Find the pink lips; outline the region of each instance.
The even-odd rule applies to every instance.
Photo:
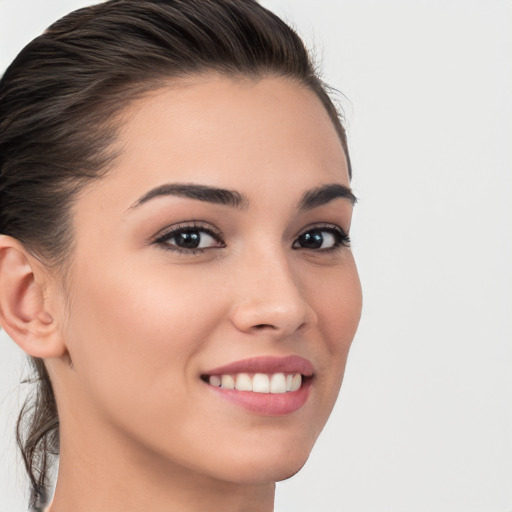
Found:
[[[260,357],[239,361],[204,372],[208,375],[217,375],[239,373],[276,373],[280,372],[293,373],[300,373],[305,376],[312,376],[314,371],[312,363],[306,359],[295,355],[283,357]]]
[[[293,413],[301,408],[307,401],[312,387],[314,368],[311,362],[296,355],[284,357],[258,357],[236,362],[207,371],[204,375],[221,375],[241,373],[246,373],[250,374],[259,373],[271,374],[276,373],[301,373],[304,377],[301,388],[296,391],[278,394],[234,390],[214,386],[206,384],[208,390],[217,396],[239,406],[252,413],[265,416],[281,416]]]

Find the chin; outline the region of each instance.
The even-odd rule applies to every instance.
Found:
[[[306,463],[309,457],[309,453],[305,459],[300,461],[293,465],[289,465],[286,469],[285,467],[279,476],[278,474],[274,480],[277,482],[286,480],[292,477],[298,473],[302,469]]]
[[[272,456],[268,455],[262,454],[257,457],[247,454],[243,457],[244,453],[240,453],[240,460],[235,463],[227,464],[224,468],[225,479],[240,484],[247,484],[276,482],[285,480],[293,476],[300,471],[307,461],[311,450],[303,447],[298,449],[296,448],[283,453],[282,450],[276,450]]]
[[[271,482],[278,482],[286,480],[292,477],[302,469],[308,458],[299,462],[289,463],[277,466],[261,468],[252,468],[230,475],[226,475],[226,481],[242,485],[263,484]]]

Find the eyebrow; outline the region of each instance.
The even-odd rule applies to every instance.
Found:
[[[236,191],[196,184],[164,184],[149,191],[136,201],[131,207],[131,209],[135,208],[145,203],[154,198],[164,196],[175,196],[228,206],[239,209],[244,210],[248,207],[248,198]]]
[[[186,198],[215,204],[219,204],[243,210],[248,208],[249,202],[248,197],[236,191],[204,185],[194,184],[164,184],[149,191],[136,201],[129,209],[133,209],[155,198],[165,196],[173,196]],[[358,200],[349,187],[336,183],[319,186],[306,192],[298,202],[298,210],[309,210],[327,204],[336,199],[347,199],[354,205]]]
[[[299,210],[308,210],[327,204],[336,199],[348,199],[354,206],[357,202],[357,199],[349,187],[336,183],[319,186],[309,191],[304,194],[299,202],[298,206]]]

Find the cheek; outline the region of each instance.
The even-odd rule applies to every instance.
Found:
[[[200,404],[201,398],[198,383],[197,355],[202,352],[212,333],[225,318],[222,281],[224,277],[217,272],[188,269],[179,266],[147,264],[132,261],[122,265],[94,266],[94,273],[87,272],[85,267],[75,281],[77,293],[73,301],[70,325],[70,353],[73,360],[73,402],[69,407],[75,411],[77,417],[87,418],[87,425],[97,432],[112,432],[115,437],[126,434],[140,446],[151,447],[150,453],[165,453],[168,459],[188,464],[201,459],[202,455],[192,456],[189,447],[206,436]],[[205,290],[217,290],[206,294]]]
[[[349,350],[360,320],[362,305],[362,295],[360,282],[356,266],[351,253],[349,253],[345,264],[334,268],[330,276],[315,280],[317,284],[316,293],[312,294],[314,306],[318,319],[318,327],[324,349],[320,357],[321,362],[317,382],[322,391],[320,394],[323,398],[320,403],[319,417],[323,417],[325,422],[337,398],[343,378]]]
[[[318,316],[318,326],[326,343],[331,357],[346,357],[359,323],[362,307],[362,294],[360,282],[356,266],[352,254],[348,253],[346,263],[333,270],[332,275],[322,280],[322,284],[314,295],[315,310]]]
[[[97,269],[91,272],[84,271],[82,282],[78,281],[76,288],[80,292],[74,297],[74,319],[80,319],[87,331],[94,331],[95,335],[109,338],[112,346],[115,350],[132,344],[150,349],[161,344],[169,349],[181,338],[200,338],[202,330],[207,328],[210,319],[218,317],[215,306],[219,300],[210,300],[211,295],[203,291],[214,285],[213,280],[214,274],[210,272],[210,279],[205,278],[205,273],[199,274],[181,268],[162,265],[154,265],[150,266],[135,262],[123,266],[117,265],[113,268]]]
[[[133,265],[96,267],[94,273],[88,272],[86,266],[76,280],[77,293],[74,298],[70,326],[69,347],[77,375],[96,397],[121,402],[126,397],[135,400],[142,393],[159,395],[164,392],[186,385],[186,379],[196,370],[193,366],[194,356],[200,350],[208,335],[223,316],[223,307],[218,294],[201,293],[205,288],[214,287],[220,289],[216,283],[208,282],[208,278],[180,268],[171,271],[170,266],[149,266],[133,261]]]

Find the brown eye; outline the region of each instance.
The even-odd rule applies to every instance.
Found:
[[[324,236],[321,231],[310,231],[312,232],[305,233],[299,236],[298,243],[301,247],[311,249],[316,249],[321,248],[324,241]]]
[[[335,249],[341,246],[348,246],[350,241],[349,237],[341,228],[332,226],[334,227],[324,227],[311,229],[301,234],[293,244],[294,249],[327,250]]]
[[[185,252],[188,251],[201,251],[206,249],[224,246],[218,235],[205,228],[191,226],[187,227],[181,227],[169,231],[157,239],[155,243],[162,245],[167,249]]]
[[[171,240],[174,240],[174,244],[181,248],[190,249],[200,248],[202,241],[204,245],[204,240],[205,236],[200,234],[199,230],[190,230],[188,231],[184,231],[173,236]]]

